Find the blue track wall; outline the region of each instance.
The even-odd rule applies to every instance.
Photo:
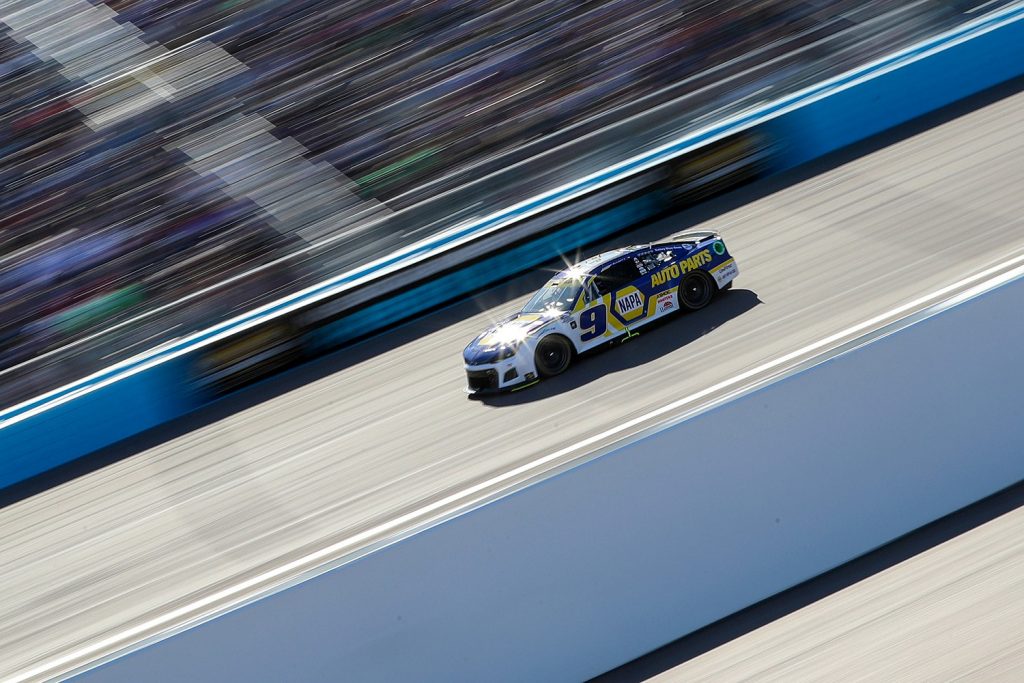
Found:
[[[5,426],[0,431],[0,487],[9,486],[183,415],[196,406],[187,382],[187,358],[179,357],[94,390],[83,396],[66,400],[34,415]]]
[[[924,58],[860,81],[853,86],[807,104],[766,124],[764,129],[783,142],[782,168],[793,167],[857,142],[1018,76],[1024,73],[1024,21],[1018,20],[982,36],[933,53]]]

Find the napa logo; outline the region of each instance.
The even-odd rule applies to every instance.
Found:
[[[642,315],[645,302],[645,296],[634,287],[631,286],[617,295],[615,306],[618,313],[624,320],[628,321]]]
[[[705,264],[710,263],[713,259],[709,250],[705,249],[687,258],[671,264],[651,276],[651,287],[658,287],[680,277],[686,273],[698,269]]]

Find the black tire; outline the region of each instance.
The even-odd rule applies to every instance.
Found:
[[[703,308],[710,302],[716,292],[717,286],[713,279],[705,271],[694,271],[684,277],[678,288],[678,298],[682,309],[694,311]]]
[[[535,363],[538,374],[542,377],[551,377],[562,373],[568,368],[572,360],[573,351],[572,346],[568,339],[558,334],[548,336],[541,340],[535,351]]]

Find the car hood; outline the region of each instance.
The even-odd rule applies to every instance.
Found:
[[[492,363],[511,354],[506,351],[515,349],[518,345],[514,340],[527,338],[535,333],[559,316],[539,313],[518,313],[492,325],[474,339],[464,350],[464,359],[469,364],[477,364]]]

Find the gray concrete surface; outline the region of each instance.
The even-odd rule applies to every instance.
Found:
[[[539,272],[385,336],[281,380],[278,390],[258,386],[248,407],[216,413],[204,425],[0,509],[0,678],[31,670],[37,675],[49,675],[252,595],[325,560],[310,553],[334,544],[337,554],[352,554],[401,530],[386,524],[427,504],[730,378],[760,363],[789,354],[1024,252],[1024,116],[1024,94],[1017,94],[784,188],[777,180],[749,191],[764,195],[744,205],[741,195],[674,216],[623,239],[640,242],[694,223],[721,230],[742,267],[737,286],[709,309],[646,332],[629,345],[583,361],[568,374],[531,390],[481,403],[466,400],[459,351],[488,321],[516,308],[545,276]],[[598,444],[591,442],[564,455],[568,462]],[[714,210],[739,204],[711,219]]]

